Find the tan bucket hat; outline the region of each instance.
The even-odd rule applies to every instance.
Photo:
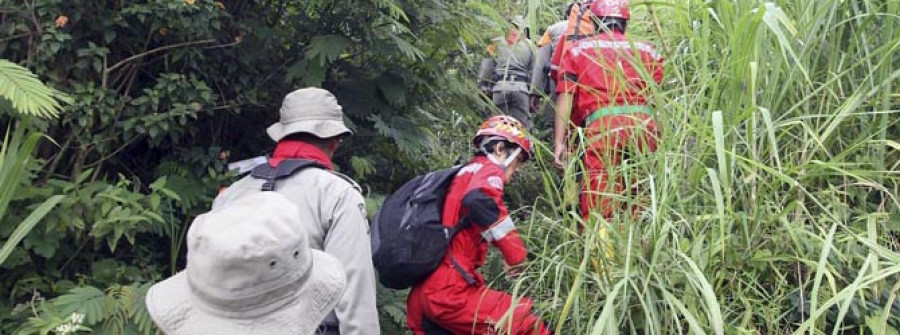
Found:
[[[187,265],[185,270],[151,287],[147,294],[146,303],[150,315],[162,331],[169,335],[189,334],[310,334],[315,331],[324,317],[333,310],[345,288],[345,273],[339,261],[323,252],[310,249],[307,236],[295,226],[300,220],[296,206],[282,196],[272,192],[253,193],[229,206],[197,216],[187,234]]]
[[[303,88],[289,93],[284,99],[280,111],[280,120],[267,129],[268,135],[276,142],[288,135],[295,133],[308,133],[321,138],[328,138],[344,134],[352,134],[351,130],[344,125],[342,108],[338,103],[333,94],[326,90],[319,88]]]

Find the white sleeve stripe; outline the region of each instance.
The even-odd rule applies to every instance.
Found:
[[[628,50],[632,49],[632,43],[627,41],[588,40],[585,40],[572,47],[570,51],[573,55],[577,56],[586,49],[603,48],[609,49]],[[643,42],[633,42],[635,48],[648,54],[655,59],[660,59],[660,54],[658,53],[653,45]]]
[[[505,219],[494,225],[490,228],[486,230],[481,234],[484,239],[489,242],[502,239],[511,232],[515,230],[516,228],[511,218],[508,215]]]

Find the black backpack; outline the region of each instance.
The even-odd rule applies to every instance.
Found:
[[[425,279],[435,270],[442,260],[451,239],[464,225],[458,223],[449,229],[442,224],[442,216],[445,198],[451,182],[461,168],[460,165],[416,177],[402,186],[387,198],[375,216],[371,231],[374,265],[378,272],[380,282],[388,288],[401,289],[412,287]]]

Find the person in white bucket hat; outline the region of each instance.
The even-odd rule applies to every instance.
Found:
[[[318,88],[304,88],[289,93],[284,99],[280,111],[280,120],[267,129],[268,135],[276,142],[282,140],[285,136],[297,133],[306,133],[314,135],[322,140],[338,136],[352,134],[351,130],[344,125],[342,107],[338,104],[336,99],[329,91]]]
[[[280,120],[267,129],[267,133],[277,144],[272,155],[265,164],[255,167],[250,175],[231,185],[214,200],[213,209],[225,208],[249,195],[268,191],[280,194],[289,200],[303,219],[295,225],[309,236],[310,248],[323,251],[338,259],[346,272],[347,287],[338,304],[317,329],[316,334],[368,335],[381,333],[376,305],[376,279],[372,261],[368,222],[365,203],[359,187],[352,179],[334,171],[332,158],[343,138],[353,133],[343,122],[343,110],[332,93],[321,88],[302,88],[287,94],[280,108]]]
[[[313,334],[320,322],[337,304],[345,286],[344,271],[339,261],[326,253],[309,248],[307,235],[294,225],[301,219],[293,205],[281,195],[269,192],[263,192],[245,197],[240,203],[197,216],[187,234],[187,264],[185,270],[151,287],[146,298],[147,309],[156,324],[165,334]]]

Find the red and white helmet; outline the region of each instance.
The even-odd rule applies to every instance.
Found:
[[[618,18],[626,20],[630,20],[630,12],[628,6],[628,0],[596,0],[591,3],[590,8],[593,14],[598,17],[605,17]]]
[[[479,148],[485,140],[489,140],[493,138],[500,137],[521,147],[526,156],[526,159],[530,159],[533,155],[533,144],[524,127],[518,120],[510,116],[500,115],[492,116],[485,120],[479,128],[474,137],[473,143]]]

